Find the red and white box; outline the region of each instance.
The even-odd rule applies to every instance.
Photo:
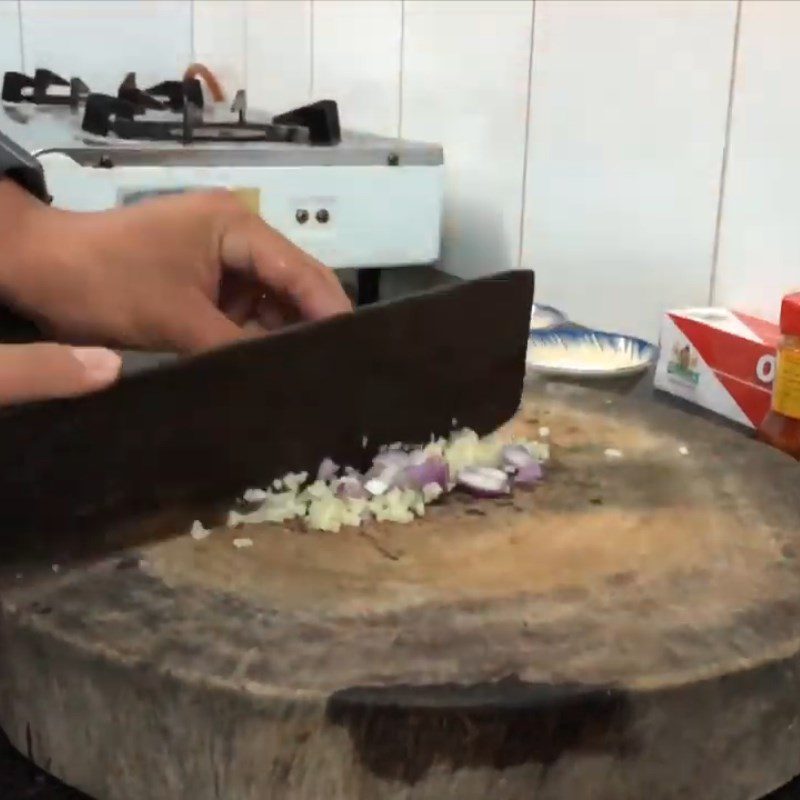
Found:
[[[769,409],[774,375],[776,350],[780,335],[778,325],[741,313],[719,308],[701,308],[670,311],[666,314],[661,328],[660,351],[655,378],[655,387],[682,398],[751,428],[757,428]]]

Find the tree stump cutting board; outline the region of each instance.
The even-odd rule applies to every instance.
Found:
[[[200,543],[186,536],[100,563],[11,580],[2,596],[0,623],[0,721],[17,747],[61,779],[103,800],[556,800],[756,799],[800,771],[800,468],[795,462],[738,434],[651,402],[625,400],[577,388],[550,385],[529,398],[512,426],[535,435],[541,424],[551,428],[553,462],[545,486],[507,501],[450,500],[409,526],[385,524],[337,534],[305,533],[275,526],[218,532]],[[235,549],[232,538],[251,536],[253,548]]]

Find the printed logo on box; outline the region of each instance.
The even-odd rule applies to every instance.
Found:
[[[771,387],[775,376],[776,362],[776,356],[769,354],[763,354],[758,360],[756,367],[756,376],[759,381]]]
[[[751,427],[756,427],[770,408],[771,388],[776,372],[776,347],[780,334],[778,327],[771,323],[736,312],[723,309],[688,309],[666,313],[662,329],[662,347],[655,378],[656,386]]]
[[[672,356],[667,366],[667,372],[676,380],[694,387],[699,383],[700,374],[697,370],[698,360],[696,354],[688,343],[681,347],[678,343],[674,343],[672,349]]]

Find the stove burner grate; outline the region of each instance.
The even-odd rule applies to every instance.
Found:
[[[66,106],[77,108],[89,93],[89,88],[80,78],[74,77],[68,81],[50,70],[36,68],[33,78],[20,72],[11,71],[5,72],[2,89],[2,98],[4,102],[20,103],[29,102],[37,105]],[[49,89],[54,86],[63,87],[69,87],[69,93],[50,93]]]

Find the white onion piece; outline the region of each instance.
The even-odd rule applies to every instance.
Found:
[[[296,491],[308,480],[308,472],[291,473],[291,471],[281,479],[283,484],[289,491]]]
[[[508,494],[512,491],[508,476],[504,471],[490,467],[476,467],[470,466],[463,469],[458,473],[457,483],[466,489],[472,494],[478,497],[495,497]]]
[[[321,499],[332,495],[332,491],[325,481],[321,480],[318,480],[306,487],[304,491],[299,495],[299,499],[304,500],[312,500]]]
[[[378,478],[372,478],[365,483],[364,487],[368,493],[374,497],[383,495],[389,490],[390,486],[388,483]]]
[[[346,475],[336,482],[335,492],[337,496],[346,499],[367,499],[368,493],[361,480],[351,475]]]
[[[543,477],[543,471],[541,465],[536,461],[532,461],[528,464],[518,469],[513,478],[514,486],[531,487],[540,483]]]
[[[527,448],[519,444],[513,444],[503,447],[501,454],[502,461],[505,467],[509,467],[515,470],[520,470],[538,462]]]
[[[252,539],[245,537],[240,538],[236,538],[232,541],[235,548],[239,549],[251,547],[254,545]]]
[[[380,453],[376,456],[368,473],[368,477],[378,477],[387,471],[393,471],[396,475],[409,464],[409,454],[398,450],[388,450]]]
[[[426,456],[433,456],[444,457],[445,450],[447,446],[447,442],[444,438],[440,438],[437,440],[433,440],[423,448],[423,451]]]
[[[320,465],[317,474],[317,480],[325,481],[325,482],[333,480],[335,478],[339,468],[337,464],[331,458],[325,458]]]
[[[267,499],[267,493],[265,490],[258,488],[251,488],[246,490],[243,496],[244,501],[248,503],[260,503]]]
[[[425,448],[419,448],[412,451],[408,454],[408,466],[417,466],[424,463],[430,457]]]
[[[434,501],[443,494],[445,487],[443,487],[438,483],[428,483],[422,487],[422,495],[424,503],[430,503]]]
[[[195,520],[191,527],[190,534],[193,539],[198,541],[207,538],[211,534],[211,530],[205,528],[199,520]]]

